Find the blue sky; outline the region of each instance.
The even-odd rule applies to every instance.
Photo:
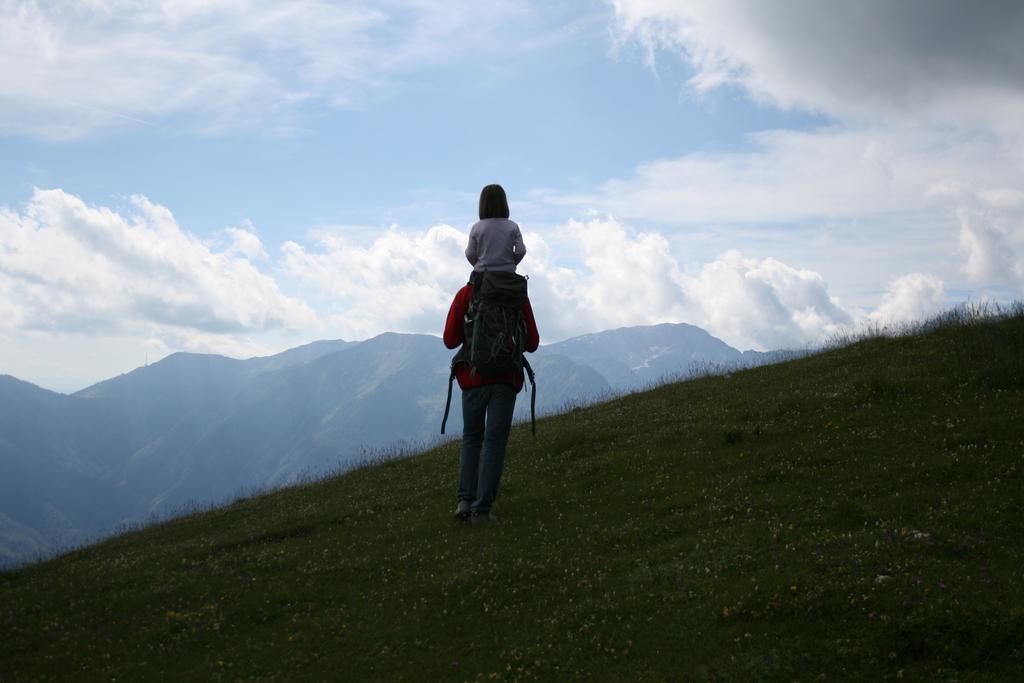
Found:
[[[474,194],[489,177],[504,183],[513,194],[531,189],[586,190],[645,161],[699,150],[744,149],[748,131],[809,126],[821,122],[821,116],[758,106],[738,91],[717,91],[696,97],[681,86],[692,71],[684,62],[669,62],[654,73],[633,46],[614,47],[611,31],[613,8],[597,3],[570,3],[572,12],[537,6],[531,31],[558,33],[538,50],[474,63],[470,58],[428,69],[354,107],[300,107],[285,119],[296,129],[285,134],[250,123],[195,136],[186,118],[171,116],[148,125],[110,115],[97,130],[65,141],[22,135],[5,138],[0,201],[11,207],[24,202],[34,187],[64,187],[92,203],[109,204],[117,195],[140,194],[169,207],[189,230],[202,234],[248,219],[257,225],[265,241],[290,239],[305,226],[330,223],[370,225],[452,223],[460,226],[474,219]],[[420,206],[434,203],[434,213]]]
[[[65,392],[179,350],[257,356],[320,338],[362,339],[386,330],[437,333],[451,297],[469,269],[460,255],[482,185],[501,181],[527,238],[527,271],[544,341],[622,325],[690,321],[743,349],[809,345],[856,325],[918,318],[967,299],[1014,299],[1024,291],[1024,97],[1021,11],[1012,3],[864,2],[858,11],[793,0],[768,10],[758,2],[435,2],[114,0],[68,3],[1,0],[0,28],[0,371]]]

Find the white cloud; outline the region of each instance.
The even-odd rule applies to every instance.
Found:
[[[790,223],[816,219],[849,218],[950,208],[950,201],[969,191],[987,194],[1002,202],[1014,203],[1018,187],[1024,187],[1024,170],[1019,153],[994,139],[976,136],[945,136],[927,130],[882,127],[858,128],[830,127],[811,131],[767,131],[750,135],[751,148],[741,152],[699,152],[640,165],[631,176],[610,180],[594,194],[546,196],[547,201],[582,207],[597,207],[621,217],[668,225],[692,225],[712,223]]]
[[[384,331],[440,333],[453,294],[466,281],[471,268],[463,254],[468,234],[446,225],[437,225],[420,234],[391,228],[365,248],[353,243],[338,233],[320,232],[315,234],[316,248],[311,249],[290,240],[282,246],[284,271],[299,281],[317,288],[324,299],[329,328],[345,338],[364,338]]]
[[[81,199],[60,190],[36,190],[24,213],[0,208],[0,280],[8,307],[16,312],[0,319],[0,326],[11,329],[114,334],[158,328],[182,335],[237,333],[312,326],[317,317],[305,303],[282,294],[273,278],[263,274],[246,259],[213,250],[178,225],[170,211],[142,197],[132,197],[134,213],[126,217],[108,208],[87,206]]]
[[[684,279],[684,286],[697,305],[697,324],[737,346],[744,348],[768,349],[801,347],[817,343],[826,337],[855,323],[855,315],[841,306],[839,300],[829,293],[827,284],[820,274],[806,269],[795,268],[772,258],[758,259],[743,258],[739,252],[732,251],[703,266],[696,275]]]
[[[910,271],[931,272],[954,284],[968,271],[975,285],[1006,284],[1024,261],[1024,165],[1014,149],[989,136],[886,127],[850,129],[838,126],[808,131],[771,131],[753,135],[751,149],[743,152],[700,152],[641,165],[632,175],[612,180],[588,194],[536,193],[536,201],[579,211],[594,207],[637,225],[657,226],[682,259],[705,261],[734,248],[756,258],[774,257],[813,268],[827,277],[850,304],[874,306],[881,284]]]
[[[709,237],[707,246],[775,255],[782,249],[797,262],[819,264],[831,281],[842,267],[860,270],[857,296],[909,271],[937,273],[955,289],[965,288],[964,272],[975,286],[998,287],[1020,281],[1024,259],[1024,103],[1024,6],[1012,1],[958,2],[954,0],[867,1],[837,5],[804,0],[764,3],[756,0],[672,2],[668,0],[613,0],[619,45],[641,45],[652,66],[667,55],[682,59],[692,70],[688,85],[698,93],[725,86],[738,88],[763,105],[825,113],[834,123],[808,131],[764,131],[751,136],[749,150],[697,153],[640,165],[632,175],[610,181],[595,193],[552,200],[579,206],[596,206],[632,221],[670,226],[696,226]],[[694,240],[676,229],[673,240]]]
[[[768,3],[757,0],[694,0],[683,3],[670,0],[613,0],[619,41],[640,43],[652,63],[660,49],[682,55],[694,69],[689,83],[699,92],[724,85],[738,85],[756,99],[779,106],[821,111],[847,119],[930,122],[1024,132],[1024,8],[1013,0],[962,2],[955,0],[864,0],[854,3],[824,3],[813,0],[785,0]]]
[[[1010,236],[1007,227],[999,222],[999,216],[990,211],[962,208],[958,213],[960,224],[960,243],[967,257],[964,269],[969,278],[975,282],[1000,283],[1012,282],[1018,279],[1019,275],[1016,269],[1014,249],[1010,245]]]
[[[841,306],[819,273],[790,266],[775,259],[748,259],[733,251],[689,273],[678,264],[665,237],[657,232],[636,232],[609,216],[592,216],[584,220],[574,220],[547,235],[528,232],[524,236],[530,251],[518,270],[530,277],[531,298],[544,342],[616,327],[685,321],[705,328],[734,345],[764,349],[808,345],[854,323],[859,317]],[[317,288],[327,301],[337,302],[330,312],[330,329],[347,338],[362,338],[388,330],[439,334],[453,295],[465,281],[469,270],[462,254],[467,234],[448,226],[437,226],[422,232],[392,229],[368,246],[358,246],[335,234],[320,233],[314,250],[290,241],[283,246],[286,273]]]
[[[182,115],[191,129],[208,131],[260,122],[260,130],[291,127],[292,114],[305,103],[352,107],[386,94],[419,70],[455,60],[466,51],[483,44],[502,26],[515,26],[523,12],[511,2],[495,3],[484,13],[468,0],[449,2],[331,2],[327,0],[104,0],[70,3],[59,0],[0,0],[0,132],[30,133],[56,139],[73,138],[109,126],[163,124],[166,117]]]
[[[598,325],[600,329],[619,326],[654,323],[681,316],[687,303],[677,283],[679,267],[670,252],[668,243],[663,235],[653,232],[643,232],[632,235],[615,219],[608,217],[581,221],[570,221],[565,229],[571,242],[578,246],[583,266],[578,272],[571,294],[575,308],[589,312],[588,326]]]
[[[255,230],[250,221],[245,221],[241,227],[229,227],[224,230],[231,242],[229,251],[249,259],[267,259],[268,255],[259,237],[255,234]]]
[[[132,215],[90,206],[59,190],[39,190],[23,212],[0,210],[0,279],[4,370],[18,375],[20,366],[59,389],[77,388],[112,373],[111,348],[126,354],[122,371],[176,349],[244,356],[270,353],[318,337],[364,338],[386,331],[440,334],[453,295],[465,282],[470,269],[463,253],[468,233],[443,224],[419,231],[394,227],[363,246],[332,230],[314,233],[311,247],[290,240],[280,247],[279,274],[310,293],[304,301],[283,294],[274,278],[261,272],[239,254],[240,242],[254,254],[258,239],[247,230],[220,253],[180,228],[169,210],[136,196]],[[736,347],[764,349],[807,346],[868,319],[902,320],[933,312],[946,301],[943,283],[935,277],[915,274],[894,280],[877,310],[869,316],[838,301],[820,273],[773,258],[750,258],[732,250],[700,265],[680,266],[670,241],[660,231],[637,231],[608,215],[593,214],[543,234],[526,231],[529,252],[519,271],[530,276],[531,296],[544,342],[620,326],[676,322],[694,323]],[[39,349],[50,349],[58,361],[39,365]]]
[[[938,313],[948,306],[944,284],[938,277],[920,273],[912,273],[895,279],[889,283],[887,291],[878,307],[868,317],[882,324],[926,319]]]
[[[550,340],[620,326],[682,321],[702,327],[735,347],[761,350],[812,346],[873,319],[899,323],[928,317],[949,304],[941,279],[918,272],[894,278],[883,297],[870,312],[843,303],[831,290],[821,273],[787,264],[773,257],[749,258],[732,249],[705,263],[691,268],[681,268],[665,235],[651,231],[636,233],[612,217],[593,217],[585,221],[571,221],[557,238],[561,248],[558,263],[553,263],[553,252],[539,236],[527,234],[527,238],[541,247],[531,251],[523,265],[536,276],[531,282],[532,299],[543,332]]]

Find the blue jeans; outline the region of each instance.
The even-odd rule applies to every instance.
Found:
[[[463,429],[460,456],[459,499],[469,501],[473,513],[488,514],[497,494],[504,466],[505,453],[511,427],[516,397],[516,388],[507,384],[492,384],[462,391]]]

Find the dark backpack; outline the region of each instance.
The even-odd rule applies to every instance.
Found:
[[[464,342],[452,360],[447,402],[441,428],[443,435],[450,408],[452,385],[457,365],[464,363],[471,367],[471,372],[492,375],[526,371],[533,387],[531,399],[531,424],[535,434],[535,409],[536,387],[534,373],[524,355],[526,328],[522,307],[527,298],[527,278],[512,272],[486,271],[482,273],[474,272],[469,284],[473,285],[473,296],[464,318]]]

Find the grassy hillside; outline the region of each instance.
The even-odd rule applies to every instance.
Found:
[[[871,340],[795,362],[678,384],[542,421],[533,440],[527,425],[514,431],[496,526],[460,526],[452,523],[457,453],[456,444],[304,487],[286,490],[119,537],[42,564],[0,575],[0,678],[132,678],[414,680],[718,680],[791,679],[1022,680],[1024,667],[1024,316],[943,328],[916,337]]]

